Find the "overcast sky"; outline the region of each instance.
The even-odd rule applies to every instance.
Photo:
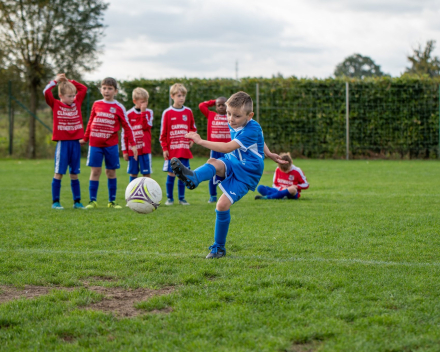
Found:
[[[420,43],[425,44],[430,38],[438,41],[434,54],[440,56],[440,0],[434,0],[265,0],[224,0],[220,1],[202,0],[109,0],[110,5],[105,15],[106,35],[102,42],[104,51],[100,58],[102,65],[94,72],[87,75],[87,79],[100,79],[108,75],[118,79],[182,77],[235,77],[235,63],[238,59],[239,77],[258,76],[268,77],[280,73],[285,76],[326,78],[332,75],[336,65],[355,52],[370,57],[386,72],[394,76],[400,75],[408,64],[406,57]]]

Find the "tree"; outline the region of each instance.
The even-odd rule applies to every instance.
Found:
[[[379,65],[378,65],[369,57],[358,54],[354,54],[344,59],[343,63],[338,64],[335,69],[334,74],[337,77],[342,77],[361,78],[377,76],[383,76],[384,74],[381,70]]]
[[[35,114],[37,109],[42,84],[48,77],[56,72],[61,72],[78,77],[81,72],[87,72],[93,70],[97,65],[98,43],[103,34],[103,13],[109,5],[100,0],[0,0],[0,48],[2,48],[5,60],[9,66],[15,66],[23,76],[26,81],[30,97],[30,110]],[[30,116],[29,131],[29,157],[35,158],[35,119]]]
[[[420,75],[428,74],[431,77],[440,76],[440,60],[437,56],[431,57],[434,50],[436,41],[434,40],[428,40],[425,49],[422,49],[420,43],[417,49],[413,49],[413,56],[407,56],[407,59],[411,62],[412,66],[411,68],[406,68],[406,73]]]

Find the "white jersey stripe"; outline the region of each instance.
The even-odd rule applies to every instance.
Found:
[[[58,141],[57,144],[55,155],[55,173],[59,173],[60,169],[61,150],[61,147],[62,141]]]
[[[48,85],[47,84],[43,91],[43,93],[44,95],[46,91],[57,85],[58,84],[54,81],[50,81]]]

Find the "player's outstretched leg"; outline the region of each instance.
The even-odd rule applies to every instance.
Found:
[[[201,183],[199,182],[210,180],[216,173],[216,168],[210,164],[206,164],[200,167],[193,171],[183,165],[181,161],[177,158],[172,158],[170,163],[173,173],[185,184],[188,189],[194,189]]]

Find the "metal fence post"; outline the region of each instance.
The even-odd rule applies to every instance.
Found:
[[[346,82],[346,160],[349,160],[349,84],[350,83]]]
[[[13,120],[12,101],[12,83],[9,79],[8,86],[8,100],[9,120],[9,155],[12,156],[13,152]]]
[[[256,83],[256,119],[259,124],[259,114],[260,116],[259,111],[259,83]]]

